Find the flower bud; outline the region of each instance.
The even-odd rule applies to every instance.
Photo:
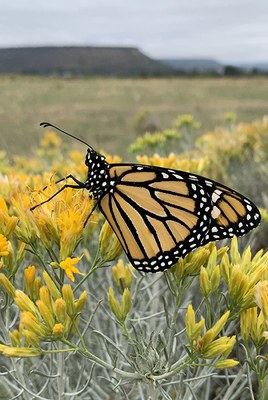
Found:
[[[130,310],[131,306],[131,298],[130,293],[128,288],[125,289],[122,298],[122,302],[123,303],[119,304],[115,297],[113,289],[110,286],[109,290],[108,297],[110,308],[113,313],[118,321],[122,324],[125,320],[127,315]]]
[[[102,227],[99,237],[99,242],[102,258],[106,261],[111,261],[118,257],[122,252],[122,247],[119,241],[113,231],[111,227],[107,221],[105,221]]]
[[[63,335],[65,330],[65,328],[62,323],[58,323],[56,324],[55,324],[52,331],[54,336],[59,337]]]
[[[9,242],[6,237],[2,234],[0,234],[0,256],[6,256],[9,254],[8,245],[9,247]]]
[[[21,311],[28,311],[32,313],[33,315],[38,316],[39,316],[38,310],[36,306],[32,300],[22,291],[20,290],[16,290],[15,292],[15,296],[14,301],[17,305]]]
[[[64,284],[62,288],[62,296],[66,303],[66,309],[67,313],[70,317],[74,316],[75,312],[74,299],[74,295],[70,284]]]
[[[204,335],[202,339],[202,342],[203,348],[207,348],[205,347],[214,340],[214,339],[224,327],[229,317],[230,313],[230,311],[228,311],[224,314],[223,314],[221,318],[215,323],[213,327],[208,330]]]
[[[205,323],[205,319],[202,319],[197,323],[196,324],[195,313],[191,304],[190,304],[187,309],[185,320],[186,326],[186,330],[187,336],[190,342],[192,342],[198,338],[201,334],[203,331]]]
[[[130,270],[131,266],[125,266],[122,259],[120,259],[117,264],[116,266],[112,267],[112,274],[116,285],[121,292],[126,288],[130,288],[133,280],[133,276]]]
[[[23,329],[22,332],[22,334],[25,339],[25,345],[27,346],[40,347],[40,338],[32,331],[25,329]]]
[[[122,312],[126,319],[126,317],[129,312],[131,308],[132,303],[131,300],[131,296],[130,292],[128,288],[125,288],[123,293],[122,300]]]
[[[53,315],[51,311],[47,305],[41,300],[37,300],[36,303],[41,315],[43,318],[47,326],[52,330],[53,327],[55,323],[55,320]]]
[[[76,314],[80,313],[85,306],[87,301],[87,292],[85,291],[83,291],[79,298],[75,301],[74,305],[75,309],[75,314]]]
[[[0,276],[0,283],[5,291],[10,297],[14,298],[15,296],[16,289],[15,288],[9,280],[5,275],[1,273]]]
[[[64,323],[66,320],[67,319],[66,304],[65,300],[64,300],[61,298],[57,299],[56,298],[55,305],[55,313],[56,317],[59,322]]]
[[[17,346],[21,346],[21,341],[22,337],[21,332],[17,331],[19,330],[14,330],[13,332],[9,332],[9,336],[11,341],[12,346],[17,347]]]
[[[35,275],[35,267],[36,266],[32,265],[30,266],[24,270],[25,282],[25,289],[28,295],[32,298],[33,298],[33,294]]]
[[[8,357],[16,357],[23,358],[36,357],[41,355],[42,354],[42,350],[40,348],[26,347],[12,347],[6,346],[6,347],[3,351],[3,355],[7,356]],[[0,350],[1,352],[1,348]]]
[[[23,311],[20,316],[22,325],[30,331],[31,331],[41,338],[44,338],[50,334],[50,330],[37,319],[32,313],[28,311]]]
[[[32,299],[35,300],[39,297],[40,287],[41,289],[42,284],[42,280],[40,276],[37,276],[34,281],[32,293]]]
[[[61,298],[61,294],[57,287],[49,275],[45,270],[43,273],[43,277],[48,288],[50,292],[53,299],[56,300],[57,298]]]
[[[205,269],[202,265],[200,272],[200,288],[203,295],[203,296],[207,298],[209,296],[210,292],[210,284],[208,274],[206,268]]]
[[[221,360],[215,363],[214,366],[216,368],[223,369],[228,368],[232,368],[238,365],[239,363],[238,361],[231,359],[224,359],[226,360]]]

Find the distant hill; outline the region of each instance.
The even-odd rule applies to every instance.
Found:
[[[187,73],[199,73],[214,72],[218,74],[222,74],[224,71],[224,66],[218,62],[214,60],[208,59],[158,59],[158,61],[164,63],[162,64],[168,66],[178,71],[179,71]]]
[[[64,75],[92,75],[125,76],[140,76],[163,75],[172,74],[172,69],[168,66],[164,65],[142,53],[139,49],[127,47],[26,47],[24,48],[12,48],[0,49],[0,73],[15,74]]]

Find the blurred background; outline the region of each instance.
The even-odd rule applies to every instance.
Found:
[[[264,0],[241,0],[231,1],[157,0],[153,2],[138,0],[134,2],[101,0],[97,1],[79,0],[75,2],[59,0],[42,2],[31,0],[2,0],[0,18],[0,148],[10,154],[29,154],[30,147],[35,148],[43,134],[38,123],[47,120],[81,137],[99,150],[123,154],[127,159],[126,150],[138,135],[172,128],[180,115],[193,115],[200,125],[199,134],[226,124],[226,120],[250,122],[268,113],[268,3]],[[63,137],[67,143],[76,144]]]

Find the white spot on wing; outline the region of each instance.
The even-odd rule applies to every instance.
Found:
[[[212,202],[214,203],[218,202],[217,201],[220,197],[216,192],[215,190],[212,195]]]
[[[211,214],[211,215],[213,219],[217,219],[221,213],[221,211],[217,206],[213,206],[213,208]]]

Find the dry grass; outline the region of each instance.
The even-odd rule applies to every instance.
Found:
[[[87,78],[71,79],[36,77],[12,77],[0,76],[0,109],[1,125],[0,148],[7,150],[9,154],[24,153],[29,152],[29,144],[35,146],[42,134],[38,126],[40,121],[47,120],[60,126],[83,138],[97,148],[112,152],[125,153],[126,148],[136,135],[133,120],[139,111],[147,109],[154,113],[159,124],[159,128],[166,128],[171,126],[172,122],[178,114],[191,113],[202,123],[202,132],[224,123],[224,113],[230,111],[236,112],[240,121],[250,121],[267,113],[268,107],[268,78],[193,78],[145,79]]]

